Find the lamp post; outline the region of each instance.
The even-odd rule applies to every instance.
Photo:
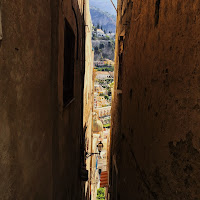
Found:
[[[88,158],[93,155],[96,154],[100,155],[101,152],[103,148],[103,143],[100,141],[97,146],[98,150],[98,153],[90,153],[86,152],[86,158]]]

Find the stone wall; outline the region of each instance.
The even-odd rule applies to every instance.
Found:
[[[83,99],[84,55],[84,9],[82,0],[62,1],[57,1],[53,0],[47,1],[12,1],[0,0],[3,38],[0,42],[0,121],[0,175],[1,179],[0,188],[0,199],[81,199],[81,191],[80,168],[81,164],[80,147],[82,135],[83,119]],[[64,40],[64,21],[67,21],[75,36],[74,82],[74,97],[70,103],[64,107],[63,102]]]
[[[199,150],[200,148],[199,138],[200,128],[199,121],[200,117],[199,112],[200,102],[199,98],[200,92],[200,59],[199,55],[200,47],[200,19],[200,1],[175,0],[173,1],[169,0],[129,1],[118,1],[118,11],[115,62],[116,60],[115,73],[115,91],[112,108],[112,140],[110,168],[112,174],[110,178],[111,190],[111,199],[192,199],[200,199],[200,176],[199,172],[200,156]]]
[[[89,5],[89,1],[86,1],[85,6],[85,25],[86,23],[85,30],[86,35],[85,46],[85,66],[84,87],[84,96],[83,107],[84,105],[83,114],[83,128],[85,137],[84,138],[84,146],[85,152],[91,153],[92,151],[92,123],[93,103],[94,96],[93,93],[93,70],[94,52],[92,49],[92,43],[91,39],[92,33],[92,22],[90,14]],[[91,161],[92,157],[90,157],[86,159],[84,155],[85,160],[86,168],[88,171],[88,180],[85,184],[85,189],[86,199],[90,199],[91,190],[91,186],[90,188],[91,182],[91,178],[90,180],[91,174]]]

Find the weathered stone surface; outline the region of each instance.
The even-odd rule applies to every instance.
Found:
[[[132,2],[132,1],[118,1],[117,37],[116,44],[115,90],[112,112],[112,141],[111,158],[116,157],[116,162],[111,159],[111,170],[113,165],[118,169],[117,180],[118,196],[122,199],[159,199],[186,199],[191,200],[200,198],[200,176],[198,169],[200,162],[199,151],[200,147],[199,140],[199,132],[200,128],[199,123],[200,118],[199,111],[199,99],[200,91],[199,87],[200,65],[200,59],[199,55],[200,49],[200,22],[198,19],[200,15],[200,0],[193,1],[181,0],[169,1],[156,0]],[[124,36],[122,62],[121,68],[119,73],[119,44],[119,36]],[[122,80],[122,98],[116,91],[118,87],[118,80]]]
[[[0,199],[21,199],[19,200],[36,199],[47,200],[54,199],[81,199],[80,162],[80,140],[82,132],[83,107],[82,102],[84,64],[83,59],[84,43],[83,2],[74,0],[72,1],[57,1],[53,0],[41,1],[40,0],[30,1],[23,0],[19,1],[10,1],[2,0],[1,5],[2,17],[3,39],[0,43],[0,157]],[[64,36],[64,19],[66,18],[75,34],[76,46],[75,72],[74,101],[63,109],[63,96]]]
[[[1,12],[1,2],[0,5],[0,40],[2,40],[3,36],[2,25]]]

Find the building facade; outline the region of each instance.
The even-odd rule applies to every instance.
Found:
[[[0,193],[0,199],[49,199],[83,199],[85,194],[83,181],[81,179],[82,175],[80,170],[84,163],[84,151],[83,112],[83,97],[85,62],[85,36],[87,33],[85,30],[85,4],[86,0],[59,0],[41,1],[37,0],[28,2],[24,0],[18,2],[2,0],[0,4],[0,72],[0,97],[0,171],[1,176]]]
[[[92,174],[91,165],[91,161],[92,163],[91,157],[86,158],[86,153],[88,153],[92,152],[92,127],[93,113],[93,109],[94,93],[93,89],[94,83],[93,85],[94,80],[93,67],[94,56],[94,52],[92,49],[92,44],[91,40],[92,32],[92,23],[89,8],[89,1],[85,2],[85,11],[86,9],[85,20],[86,25],[85,27],[86,31],[85,50],[86,53],[85,58],[86,63],[85,64],[84,88],[84,91],[83,120],[84,140],[85,144],[84,160],[85,160],[86,169],[88,172],[88,181],[85,182],[85,199],[89,200],[91,196],[91,178],[90,178]]]
[[[101,71],[97,71],[96,74],[96,78],[99,79],[103,79],[101,80],[108,79],[112,79],[113,78],[112,73],[110,75],[110,72]]]
[[[200,27],[199,13],[200,5],[200,1],[189,1],[183,0],[164,1],[156,0],[142,1],[118,0],[115,64],[115,79],[114,94],[112,106],[112,117],[110,169],[110,199],[116,200],[121,199],[186,199],[191,200],[200,198],[200,176],[199,172],[200,156],[199,132],[200,128],[199,121],[199,99],[200,91],[199,87],[200,63],[200,59],[199,55],[200,49],[200,37],[199,33]]]

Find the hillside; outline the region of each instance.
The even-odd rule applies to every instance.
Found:
[[[116,16],[110,14],[99,9],[95,7],[91,6],[90,9],[91,16],[92,20],[92,22],[96,27],[97,25],[98,24],[103,27],[103,30],[106,30],[108,32],[110,31],[114,33],[116,30]]]
[[[92,40],[92,45],[94,49],[94,60],[96,61],[107,58],[107,59],[114,60],[114,45],[115,47],[114,41],[110,40]]]
[[[90,0],[90,6],[93,7],[97,8],[103,11],[104,12],[108,12],[109,14],[117,16],[116,15],[116,11],[113,6],[110,0]],[[113,2],[117,8],[117,0],[113,0]]]

